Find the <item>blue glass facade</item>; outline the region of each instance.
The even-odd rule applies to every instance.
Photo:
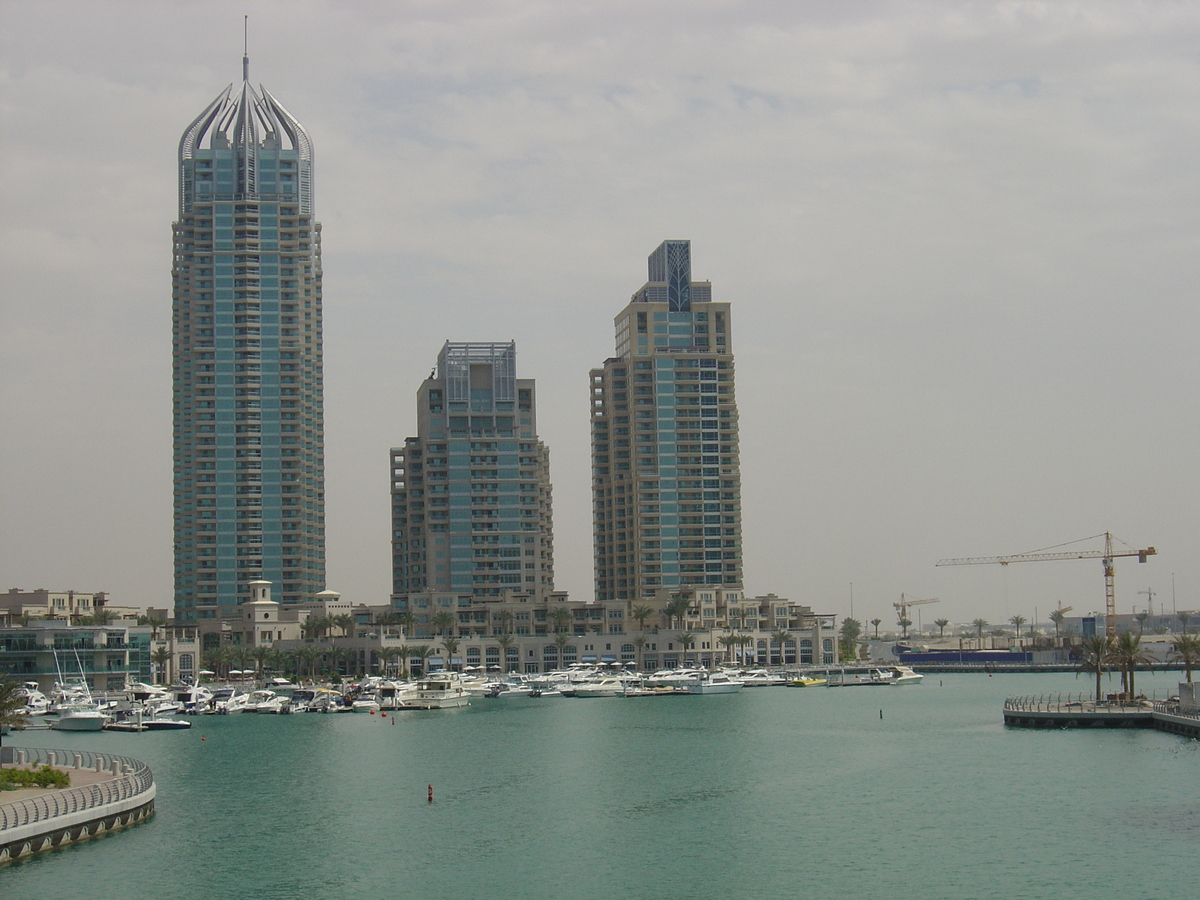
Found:
[[[278,586],[283,603],[308,601],[324,588],[324,520],[320,226],[313,219],[312,146],[301,125],[265,90],[255,91],[246,80],[236,95],[231,84],[185,131],[179,147],[179,219],[174,225],[173,304],[173,363],[175,604],[177,620],[190,621],[227,615],[250,597],[248,582],[263,579]]]

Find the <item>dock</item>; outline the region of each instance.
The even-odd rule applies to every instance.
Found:
[[[1047,728],[1151,728],[1200,740],[1200,712],[1182,708],[1177,700],[1161,701],[1116,698],[1100,700],[1073,694],[1009,697],[1005,702],[1003,712],[1005,726]]]

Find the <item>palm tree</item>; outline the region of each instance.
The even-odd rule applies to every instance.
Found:
[[[411,648],[406,644],[402,644],[397,648],[398,657],[401,661],[401,676],[406,680],[409,676],[409,664],[411,653]]]
[[[446,667],[447,671],[453,670],[452,659],[459,646],[459,641],[453,637],[447,636],[442,639],[441,643],[446,653]]]
[[[1055,634],[1056,640],[1060,637],[1060,629],[1066,617],[1066,613],[1061,609],[1056,609],[1049,614],[1049,617],[1055,626],[1056,632]]]
[[[773,632],[770,637],[771,641],[777,644],[779,648],[779,665],[784,667],[785,663],[785,643],[792,638],[790,634],[786,629],[781,629]]]
[[[1154,660],[1146,651],[1141,648],[1141,635],[1128,631],[1119,634],[1114,650],[1114,662],[1122,668],[1122,678],[1123,684],[1131,698],[1135,695],[1135,670],[1140,665],[1151,666]]]
[[[667,627],[672,628],[676,619],[680,619],[680,627],[682,627],[683,620],[691,606],[691,603],[687,597],[682,595],[676,595],[669,601],[664,609],[664,614],[667,619]]]
[[[514,616],[511,611],[505,609],[497,613],[495,617],[498,628],[499,627],[501,635],[507,635],[511,633]]]
[[[6,729],[23,730],[27,721],[27,717],[23,710],[25,706],[25,698],[17,694],[20,684],[14,679],[6,678],[0,681],[0,735]]]
[[[950,620],[946,618],[939,618],[934,620],[934,624],[939,628],[939,638],[944,637],[944,628],[950,624]]]
[[[643,649],[646,642],[645,636],[642,634],[638,634],[633,638],[633,643],[637,652],[637,659],[639,672],[643,667]]]
[[[331,624],[341,629],[343,637],[350,637],[356,624],[356,619],[351,613],[344,613],[332,617]]]
[[[897,622],[897,623],[902,629],[902,639],[907,639],[907,628],[912,624],[913,624],[911,620],[904,616],[899,616]]]
[[[1144,634],[1145,621],[1149,618],[1150,614],[1148,611],[1140,611],[1134,617],[1139,625],[1139,634]]]
[[[399,650],[394,647],[383,647],[377,651],[377,655],[382,665],[381,666],[384,676],[388,675],[390,670],[394,668],[392,664],[395,659],[399,656]]]
[[[1188,626],[1189,622],[1192,617],[1190,613],[1185,611],[1179,611],[1177,615],[1182,625],[1184,634],[1188,635]]]
[[[646,621],[655,614],[651,607],[644,605],[639,605],[631,608],[630,613],[631,617],[638,621],[640,631],[645,631]]]
[[[1186,679],[1187,683],[1192,683],[1192,670],[1200,661],[1200,636],[1184,634],[1176,638],[1171,645],[1171,659],[1183,662],[1186,673]]]
[[[982,649],[982,637],[984,628],[988,627],[989,623],[985,619],[977,618],[970,623],[977,629],[977,633],[979,645],[979,649]]]
[[[311,645],[307,645],[297,650],[297,669],[298,675],[303,674],[302,669],[307,670],[308,678],[315,679],[317,662],[320,652],[317,647]]]
[[[554,630],[560,633],[569,631],[573,617],[570,611],[562,606],[554,609],[551,615],[554,625]]]
[[[878,618],[873,618],[875,619],[870,620],[872,625],[874,626],[875,634],[874,636],[877,641],[878,639],[878,630],[879,626],[882,622],[882,619]]]
[[[272,655],[272,648],[264,645],[259,645],[254,647],[250,654],[255,662],[255,672],[256,678],[262,678],[266,666]]]
[[[501,650],[502,664],[502,671],[508,672],[508,652],[515,640],[512,634],[505,632],[496,638]]]
[[[170,675],[169,666],[173,659],[173,653],[165,646],[161,646],[153,651],[151,659],[153,665],[157,671],[159,676],[159,684],[170,684]]]
[[[439,636],[443,636],[455,626],[456,620],[452,613],[446,611],[442,611],[435,614],[432,618],[431,623]]]
[[[1094,635],[1084,639],[1082,645],[1082,655],[1077,672],[1095,672],[1096,682],[1095,700],[1099,702],[1101,695],[1101,678],[1106,666],[1110,663],[1113,649],[1112,640],[1106,635]]]
[[[562,665],[563,654],[566,647],[571,641],[571,636],[563,630],[555,634],[554,642],[558,651],[559,657],[559,666]]]
[[[695,643],[695,636],[690,632],[683,632],[678,635],[677,639],[681,644],[683,649],[682,662],[686,663],[686,655],[689,650]]]
[[[415,626],[416,620],[415,614],[407,610],[400,613],[398,617],[402,628],[404,632],[405,637],[410,638],[413,636],[413,630]]]
[[[1025,617],[1019,615],[1010,616],[1009,622],[1014,626],[1015,631],[1015,635],[1019,640],[1021,627],[1027,620]]]
[[[157,634],[158,630],[167,624],[167,619],[155,616],[148,615],[141,618],[139,623],[151,627],[152,631],[152,640],[157,640]]]
[[[412,656],[419,659],[422,676],[426,675],[426,662],[432,653],[432,649],[427,645],[415,645],[410,651]]]

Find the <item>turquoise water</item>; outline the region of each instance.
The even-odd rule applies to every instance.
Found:
[[[508,898],[860,897],[935,898],[1156,898],[1197,896],[1200,825],[1200,743],[1152,731],[1009,730],[1001,722],[1002,699],[1011,694],[1087,690],[1087,682],[1068,675],[951,675],[902,688],[814,689],[760,688],[733,695],[639,699],[478,701],[466,710],[402,713],[397,719],[358,715],[200,717],[189,732],[84,735],[30,731],[8,738],[17,745],[99,749],[144,759],[155,771],[159,792],[154,820],[117,835],[0,869],[0,896],[25,900],[141,896],[157,898],[323,898],[401,896]],[[1179,680],[1172,674],[1138,675],[1139,690],[1166,692]]]

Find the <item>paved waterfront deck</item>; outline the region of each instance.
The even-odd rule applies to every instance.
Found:
[[[1200,713],[1181,710],[1179,702],[1140,700],[1095,700],[1089,696],[1068,694],[1009,697],[1004,704],[1004,723],[1009,726],[1051,728],[1082,727],[1124,728],[1153,728],[1192,738],[1200,738]]]
[[[2,758],[6,765],[24,768],[36,768],[46,764],[70,773],[72,784],[69,788],[50,789],[34,788],[0,794],[0,866],[28,855],[94,837],[144,821],[153,814],[156,789],[150,768],[140,761],[127,757],[92,752],[4,747]]]

